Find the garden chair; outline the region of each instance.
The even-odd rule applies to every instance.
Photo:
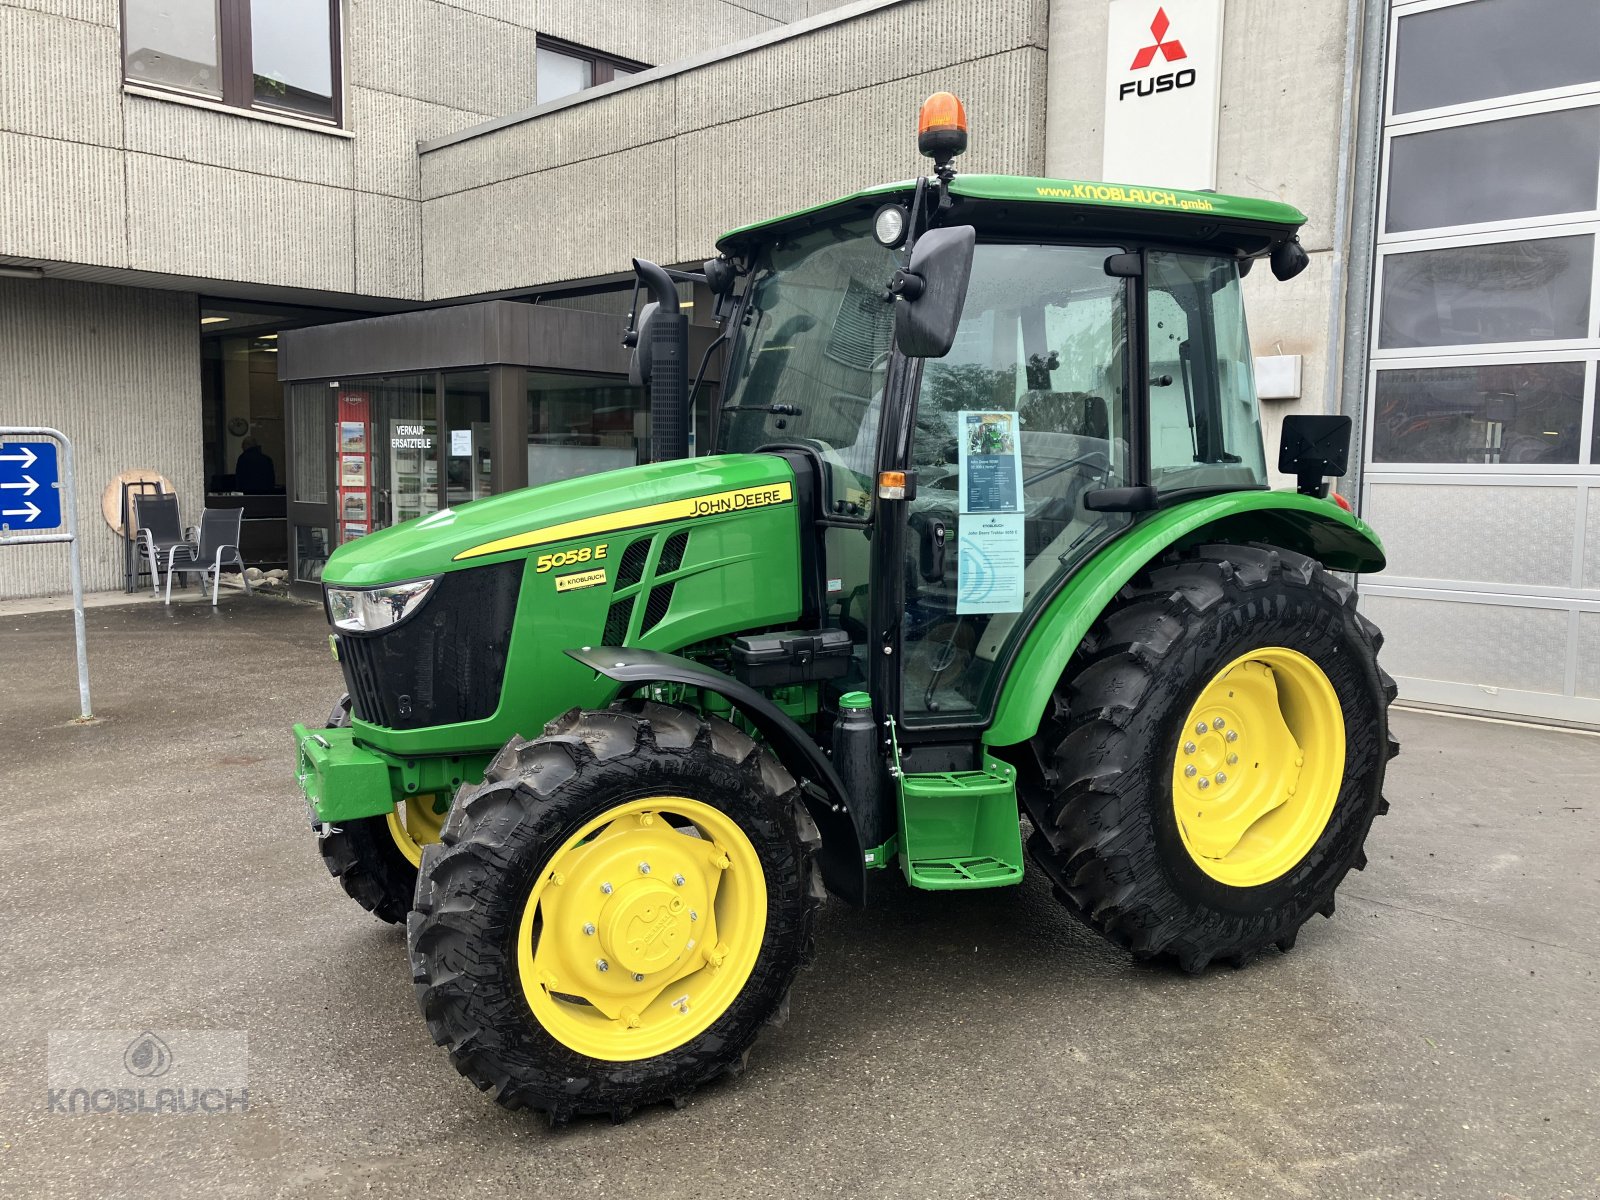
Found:
[[[198,540],[194,543],[174,546],[168,551],[166,579],[166,603],[170,604],[173,573],[200,573],[203,577],[211,575],[213,607],[218,603],[221,568],[225,565],[238,565],[247,595],[252,592],[238,545],[243,517],[243,508],[205,509],[202,514]]]
[[[132,498],[137,529],[135,536],[141,551],[148,559],[152,581],[152,593],[159,595],[162,577],[159,564],[164,559],[170,558],[173,551],[182,547],[193,547],[194,530],[184,530],[180,521],[177,495],[170,493],[135,493]]]

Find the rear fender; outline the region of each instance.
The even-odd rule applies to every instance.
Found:
[[[1128,529],[1075,572],[1047,605],[1003,667],[1003,683],[994,718],[981,740],[994,747],[1028,741],[1035,733],[1057,682],[1082,638],[1115,595],[1140,570],[1176,546],[1206,542],[1263,542],[1304,553],[1333,569],[1355,572],[1378,572],[1386,565],[1382,544],[1370,526],[1331,501],[1284,491],[1253,491],[1212,496],[1163,509]]]
[[[619,684],[635,686],[656,683],[684,683],[726,698],[760,731],[769,749],[798,781],[804,802],[823,839],[818,857],[824,882],[830,891],[852,904],[864,904],[866,887],[863,845],[843,782],[813,739],[792,719],[758,691],[724,673],[677,655],[637,648],[599,647],[567,650],[568,656]]]

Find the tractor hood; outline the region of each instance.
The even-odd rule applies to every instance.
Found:
[[[655,463],[545,484],[473,502],[380,530],[337,548],[324,567],[323,582],[348,586],[382,585],[522,556],[536,549],[673,520],[716,516],[794,502],[794,475],[788,463],[773,454],[741,454]]]

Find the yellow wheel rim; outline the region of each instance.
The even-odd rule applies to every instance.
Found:
[[[765,933],[768,896],[761,862],[751,842],[733,819],[710,805],[683,797],[663,796],[638,799],[607,810],[566,840],[546,864],[526,903],[518,935],[517,966],[526,999],[540,1025],[565,1046],[589,1057],[613,1062],[646,1059],[685,1044],[710,1027],[734,1003],[754,968]]]
[[[405,797],[388,815],[388,825],[396,846],[413,866],[420,866],[421,846],[439,842],[445,812],[434,810],[439,798],[432,794]]]
[[[1172,794],[1177,825],[1184,845],[1194,863],[1215,880],[1234,887],[1256,886],[1279,878],[1299,863],[1317,842],[1332,815],[1344,772],[1345,726],[1338,697],[1320,666],[1304,655],[1287,647],[1264,647],[1234,659],[1209,681],[1188,715],[1174,755]]]

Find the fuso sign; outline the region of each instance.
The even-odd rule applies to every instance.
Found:
[[[1102,177],[1109,181],[1202,190],[1215,187],[1223,0],[1110,0],[1109,12]]]

